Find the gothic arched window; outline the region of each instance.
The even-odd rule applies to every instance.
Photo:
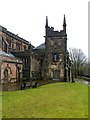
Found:
[[[4,71],[4,80],[6,81],[10,81],[10,74],[12,74],[11,69],[8,65],[7,63],[7,66]]]

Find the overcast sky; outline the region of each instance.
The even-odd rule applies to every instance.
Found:
[[[52,26],[56,29],[54,30],[59,30],[59,31],[63,29],[62,24],[63,26],[63,18],[64,14],[66,15],[67,31],[67,37],[68,41],[67,42],[68,48],[69,48],[73,47],[82,49],[86,56],[88,56],[88,0],[0,0],[0,25],[6,28],[7,28],[7,30],[19,35],[21,37],[31,42],[35,47],[43,43],[45,40],[43,36],[45,35],[45,28],[46,16],[48,16],[48,20],[49,26]]]

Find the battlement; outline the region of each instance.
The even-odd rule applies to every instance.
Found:
[[[62,36],[67,34],[65,33],[64,30],[59,31],[61,32],[57,31],[54,31],[54,27],[48,27],[50,26],[46,27],[46,36],[49,37],[62,37]]]

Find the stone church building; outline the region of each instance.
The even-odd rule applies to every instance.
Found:
[[[67,50],[67,40],[66,25],[66,21],[65,16],[64,14],[63,26],[63,30],[59,31],[55,31],[54,28],[55,27],[50,27],[48,24],[48,17],[46,17],[45,34],[45,42],[37,47],[36,48],[30,43],[26,40],[13,33],[12,33],[5,28],[1,26],[0,27],[0,83],[4,86],[11,83],[19,83],[26,80],[31,80],[44,79],[49,80],[68,81],[70,80],[70,65],[69,54]]]

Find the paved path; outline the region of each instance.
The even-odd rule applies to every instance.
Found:
[[[75,82],[80,82],[85,84],[89,86],[90,86],[90,82],[85,80],[76,79]]]

